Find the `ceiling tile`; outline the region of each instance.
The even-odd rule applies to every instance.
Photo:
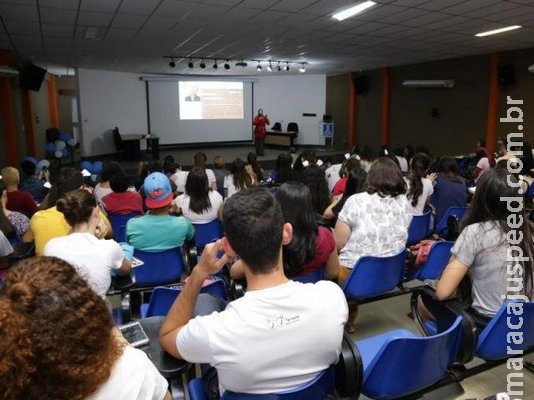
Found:
[[[121,1],[122,0],[83,0],[81,3],[81,9],[83,10],[103,12],[115,12]]]
[[[0,4],[0,14],[4,20],[25,21],[25,22],[32,21],[38,21],[38,17],[37,8],[34,6],[23,5],[5,4]]]
[[[76,10],[78,7],[79,2],[74,0],[39,0],[39,3],[40,7],[48,7],[66,9],[72,9]]]
[[[80,12],[78,23],[79,25],[88,26],[103,27],[107,27],[111,21],[114,14],[110,13],[99,12],[91,11],[84,11],[86,10]]]
[[[300,10],[318,1],[316,0],[281,0],[272,6],[272,9],[282,11],[295,12]]]
[[[42,29],[43,27],[43,35],[46,37],[54,37],[59,38],[72,36],[74,32],[74,25],[47,24],[43,24]]]
[[[119,13],[115,17],[112,24],[112,28],[126,29],[130,29],[135,30],[139,29],[148,17],[140,15],[135,15]]]
[[[147,16],[151,14],[160,3],[162,3],[162,0],[145,0],[141,1],[137,0],[123,0],[121,4],[119,10],[121,13]]]
[[[74,24],[76,19],[77,11],[72,9],[60,9],[56,8],[40,7],[41,17],[42,23],[55,24]]]

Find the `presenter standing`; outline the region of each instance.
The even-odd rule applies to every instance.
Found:
[[[256,155],[260,156],[264,156],[264,141],[266,134],[266,125],[269,125],[270,123],[267,115],[264,115],[263,111],[260,107],[257,114],[253,119]]]

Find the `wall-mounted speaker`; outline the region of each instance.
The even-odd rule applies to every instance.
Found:
[[[22,68],[19,79],[19,84],[21,88],[34,91],[39,91],[45,75],[46,74],[46,70],[34,64],[28,63]]]
[[[358,75],[354,76],[353,74],[353,83],[355,91],[357,95],[363,95],[367,93],[368,93],[370,84],[370,78],[367,76],[360,76]]]

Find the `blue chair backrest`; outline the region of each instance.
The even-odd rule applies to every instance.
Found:
[[[458,352],[461,334],[462,317],[458,317],[449,329],[437,335],[428,337],[407,337],[393,338],[382,346],[365,371],[364,376],[363,393],[367,396],[374,399],[392,399],[402,397],[423,389],[433,384],[443,377],[448,366],[454,362]]]
[[[173,283],[180,281],[181,275],[184,269],[184,264],[182,256],[181,248],[178,247],[167,250],[154,252],[134,250],[134,256],[144,262],[144,264],[134,268],[135,287],[148,287]]]
[[[246,394],[227,391],[221,396],[221,400],[323,400],[329,395],[333,395],[335,391],[334,374],[334,368],[332,365],[311,381],[292,390],[273,394]],[[188,387],[191,400],[203,400],[207,399],[202,383],[200,379],[195,379],[190,382]]]
[[[408,229],[408,234],[407,245],[409,246],[418,243],[429,236],[430,232],[431,211],[428,211],[422,215],[413,217]]]
[[[117,242],[123,242],[126,240],[125,235],[125,226],[129,220],[136,217],[141,214],[135,212],[127,214],[108,214],[114,234]]]
[[[324,266],[321,267],[308,274],[295,276],[291,278],[292,280],[303,283],[315,283],[319,281],[324,279]]]
[[[447,265],[451,255],[451,249],[454,243],[449,241],[440,241],[434,243],[428,255],[426,262],[419,267],[414,276],[414,278],[424,281],[426,279],[438,279]]]
[[[510,357],[508,353],[507,346],[514,350],[526,350],[534,347],[534,302],[522,303],[522,315],[515,315],[511,306],[509,314],[505,303],[498,312],[481,332],[478,339],[476,356],[485,360],[501,360]],[[509,333],[519,333],[522,337],[522,343],[516,337],[517,344],[507,338]],[[515,301],[507,304],[520,304],[521,302]],[[521,307],[516,306],[518,310]],[[517,327],[512,329],[511,327]]]
[[[406,254],[404,249],[396,255],[387,257],[380,257],[366,256],[359,259],[343,286],[343,290],[346,296],[351,299],[359,300],[376,296],[389,292],[403,282]]]
[[[447,229],[447,221],[450,215],[455,217],[460,221],[461,221],[464,215],[468,208],[469,207],[458,207],[454,206],[456,207],[449,207],[438,223],[434,231],[439,234],[440,233]]]
[[[207,244],[222,237],[223,235],[223,231],[221,222],[219,220],[215,220],[205,224],[193,224],[195,232],[195,242],[197,249],[202,249]]]

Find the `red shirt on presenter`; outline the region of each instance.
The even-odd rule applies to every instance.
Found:
[[[264,141],[266,134],[266,125],[269,125],[270,123],[267,115],[264,115],[262,109],[258,109],[258,113],[253,119],[254,132],[256,153],[259,156],[263,156]]]

